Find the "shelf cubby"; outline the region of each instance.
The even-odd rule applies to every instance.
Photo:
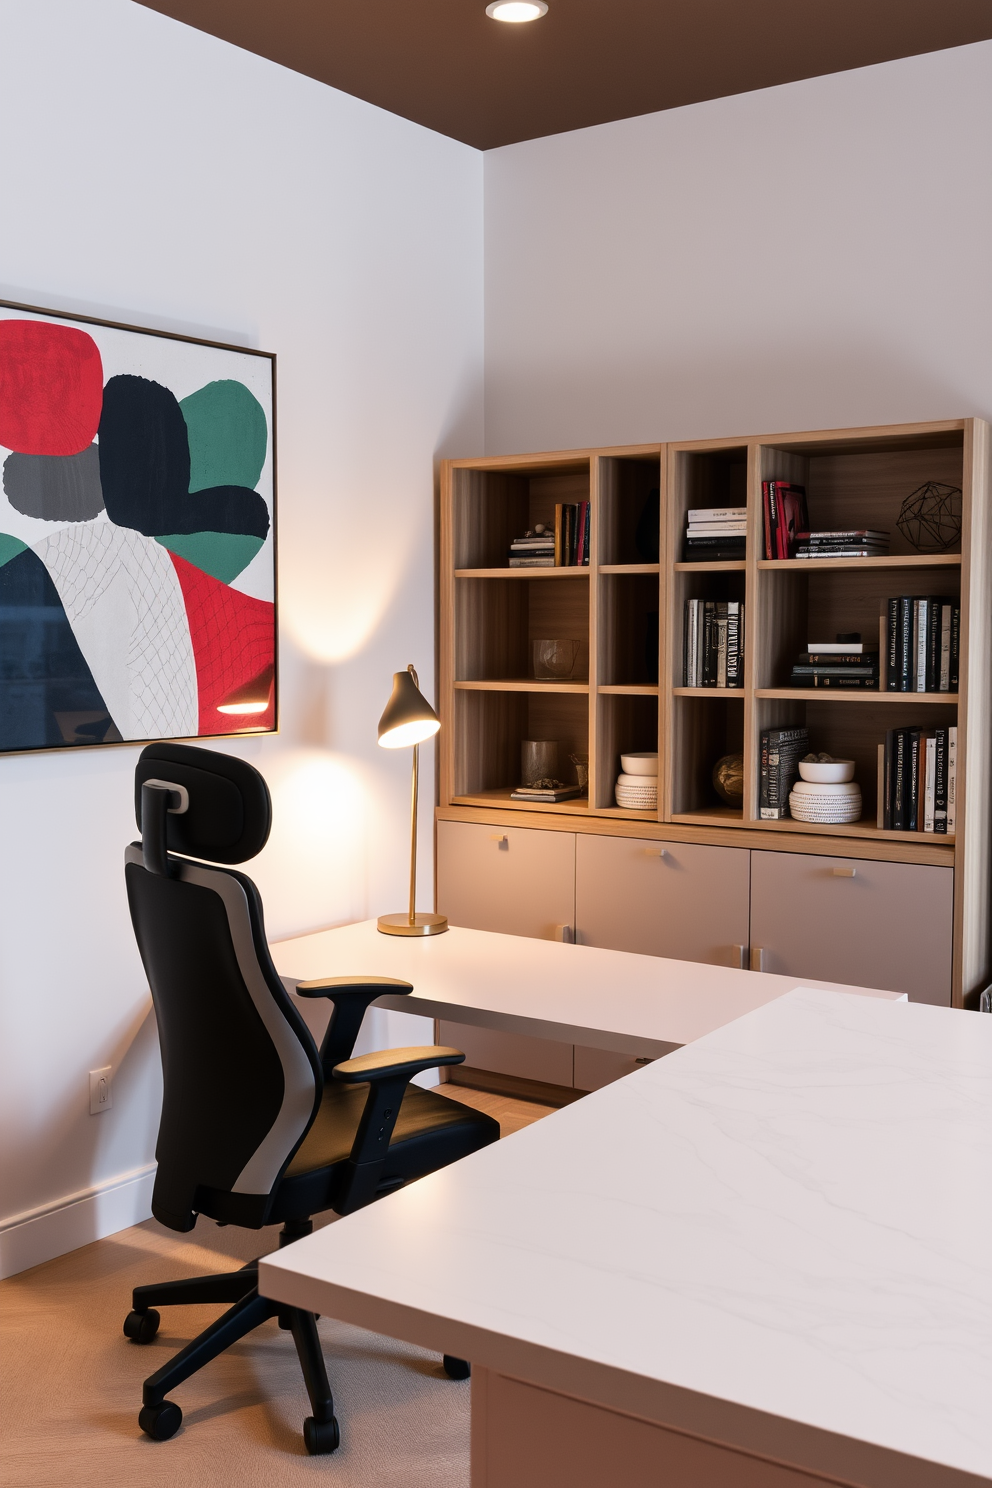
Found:
[[[508,807],[532,810],[530,803],[510,802],[510,793],[520,784],[521,742],[525,739],[554,739],[559,745],[559,778],[570,785],[576,783],[576,773],[568,755],[589,753],[589,701],[588,694],[555,690],[527,691],[457,689],[455,695],[455,726],[460,747],[455,756],[454,800],[465,801],[481,797],[498,798]],[[586,798],[560,804],[587,810]]]
[[[598,560],[601,565],[620,568],[653,566],[653,571],[658,572],[660,545],[661,446],[650,451],[598,457]]]
[[[494,461],[491,468],[463,467],[454,472],[452,491],[452,522],[453,566],[457,571],[507,569],[510,542],[540,522],[554,530],[556,504],[590,500],[590,463],[588,457],[548,459],[537,457],[526,463]]]
[[[579,651],[571,676],[560,680],[587,684],[589,677],[589,573],[586,569],[575,568],[558,571],[568,576],[550,584],[539,578],[458,578],[455,582],[455,681],[534,681],[533,641],[541,639],[561,639],[578,641]]]
[[[660,595],[658,577],[648,574],[625,574],[599,575],[598,620],[598,681],[605,685],[636,685],[657,687],[659,682],[659,623]]]
[[[705,689],[688,696],[673,695],[671,706],[671,730],[669,744],[668,810],[673,820],[686,815],[713,814],[742,821],[743,809],[725,806],[712,783],[712,769],[722,756],[744,750],[745,700],[743,690]]]
[[[655,689],[653,695],[601,693],[596,700],[598,746],[594,763],[594,774],[590,775],[590,805],[592,809],[616,814],[622,818],[658,819],[658,811],[634,811],[616,806],[615,789],[617,777],[621,770],[620,754],[629,752],[658,751],[659,729],[659,695]]]

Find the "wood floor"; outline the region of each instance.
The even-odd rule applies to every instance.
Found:
[[[200,1219],[191,1235],[180,1237],[151,1220],[0,1283],[0,1482],[7,1488],[281,1488],[285,1484],[333,1484],[335,1488],[468,1488],[469,1385],[448,1381],[435,1354],[323,1318],[319,1325],[342,1433],[342,1447],[330,1458],[308,1458],[302,1445],[301,1424],[309,1409],[291,1338],[271,1321],[178,1389],[175,1397],[185,1413],[182,1430],[170,1443],[152,1443],[136,1428],[142,1381],[206,1325],[219,1308],[166,1308],[159,1337],[141,1349],[120,1334],[133,1285],[231,1268],[275,1248],[277,1231],[247,1232]],[[551,1108],[450,1084],[439,1092],[486,1111],[499,1120],[504,1138],[548,1113]]]

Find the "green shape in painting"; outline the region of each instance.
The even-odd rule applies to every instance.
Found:
[[[0,568],[27,548],[26,544],[11,535],[0,532]]]
[[[191,467],[189,489],[191,493],[220,486],[241,486],[254,490],[263,468],[267,446],[267,424],[263,408],[246,386],[235,380],[220,380],[209,383],[180,402],[188,433]]]
[[[160,544],[218,580],[229,584],[246,568],[263,545],[264,539],[254,536],[205,531],[191,534],[164,535],[155,538]]]

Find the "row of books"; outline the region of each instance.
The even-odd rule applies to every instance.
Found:
[[[688,511],[684,550],[684,561],[714,562],[721,561],[739,561],[744,559],[746,546],[746,507],[694,509]]]
[[[577,503],[558,503],[555,508],[554,529],[539,523],[519,537],[512,540],[509,551],[509,564],[510,568],[537,567],[585,566],[589,564],[590,541],[590,502],[584,501]]]
[[[848,639],[828,643],[809,641],[805,652],[800,653],[790,675],[790,686],[824,689],[850,689],[879,690],[879,652],[865,647],[859,634]]]
[[[887,663],[886,690],[897,692],[956,692],[958,687],[960,624],[960,609],[953,599],[946,596],[901,596],[888,599],[887,624]]]
[[[759,744],[760,772],[759,795],[759,815],[761,819],[774,820],[790,817],[789,797],[792,787],[799,775],[798,763],[809,751],[809,736],[807,727],[786,727],[761,730]]]
[[[685,603],[683,642],[683,686],[691,687],[742,688],[744,679],[744,604],[740,601],[715,601],[691,599]]]
[[[811,530],[805,487],[782,480],[764,480],[762,484],[764,527],[764,557],[769,560],[801,559],[810,560],[840,557],[884,556],[889,550],[889,532],[873,529]]]
[[[883,829],[927,832],[938,834],[954,834],[956,811],[957,727],[904,727],[887,731],[884,745],[879,745],[878,826]]]

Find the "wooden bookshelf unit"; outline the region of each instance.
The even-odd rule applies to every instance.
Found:
[[[992,727],[992,552],[989,427],[979,419],[444,462],[442,474],[439,672],[439,820],[636,840],[727,848],[952,870],[949,1000],[964,1006],[990,981],[990,731]],[[900,592],[948,595],[961,605],[958,693],[816,692],[788,686],[791,665],[808,641],[860,630],[867,642],[877,637],[881,604]],[[876,825],[877,749],[887,730],[922,722],[958,728],[957,829],[955,836],[880,830]],[[861,821],[841,827],[759,819],[759,740],[763,728],[808,726],[811,748],[854,760],[865,806]],[[785,479],[805,486],[814,529],[879,528],[891,533],[890,553],[876,558],[768,561],[763,556],[762,480]],[[688,598],[744,601],[746,619],[743,687],[683,687],[683,614]],[[587,567],[508,569],[508,544],[537,522],[553,523],[556,502],[590,502],[590,560]],[[931,555],[915,553],[895,524],[903,499],[928,479],[961,487],[963,515],[959,550]],[[588,756],[588,794],[553,806],[512,801],[524,738],[557,739],[562,779],[572,754]],[[748,529],[745,561],[683,562],[683,536],[689,508],[746,505]],[[621,810],[613,797],[621,751],[659,751],[658,811]],[[579,659],[571,677],[554,683],[533,679],[532,642],[545,637],[577,641]],[[710,781],[716,759],[735,750],[744,752],[745,799],[736,809],[721,802]],[[660,515],[657,533],[649,530],[655,491]],[[585,939],[578,909],[571,927]]]

